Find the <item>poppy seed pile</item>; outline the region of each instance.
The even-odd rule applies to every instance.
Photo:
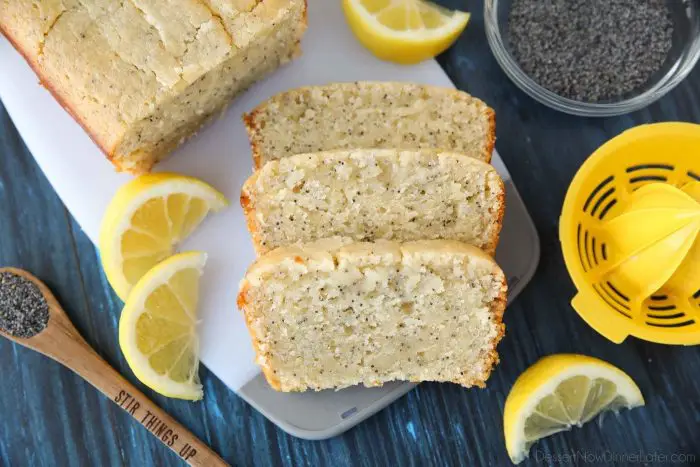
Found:
[[[577,101],[594,102],[613,100],[642,87],[664,64],[672,45],[673,23],[665,0],[513,0],[509,16],[509,44],[512,55],[524,72],[540,85],[557,94]]]
[[[31,338],[45,329],[49,320],[49,309],[48,304],[38,287],[28,279],[10,272],[0,272],[0,329],[14,337],[21,338]]]

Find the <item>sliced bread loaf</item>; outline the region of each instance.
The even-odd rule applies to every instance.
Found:
[[[462,153],[489,162],[495,141],[495,113],[481,101],[459,90],[416,84],[392,82],[356,82],[333,84],[295,89],[276,95],[244,116],[257,169],[268,161],[296,154],[337,149],[372,148],[400,148],[404,149],[435,148]]]
[[[84,0],[0,0],[0,30],[26,59],[44,85],[87,132],[118,169],[136,174],[146,172],[214,116],[219,115],[233,97],[298,53],[299,43],[306,26],[306,0],[203,0],[136,1]],[[0,63],[0,73],[5,73],[4,65]]]
[[[251,176],[243,187],[241,201],[256,250],[260,253],[298,242],[308,242],[331,236],[347,237],[356,241],[391,240],[402,242],[423,239],[453,239],[472,244],[493,254],[497,244],[504,210],[504,189],[502,181],[493,167],[485,162],[459,154],[430,150],[361,149],[302,154],[268,162]]]
[[[325,239],[314,244],[277,249],[258,259],[251,267],[241,283],[238,305],[244,312],[259,362],[271,387],[283,391],[317,390],[355,385],[377,386],[393,380],[454,382],[466,386],[483,386],[498,358],[495,348],[504,333],[502,318],[506,302],[506,282],[503,274],[492,258],[477,248],[460,242],[439,240],[398,243],[383,241],[372,243],[350,243],[342,239]]]

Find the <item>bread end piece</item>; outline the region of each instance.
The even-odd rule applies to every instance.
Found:
[[[259,106],[247,113],[244,113],[242,117],[250,143],[253,163],[253,169],[257,170],[261,168],[263,164],[261,150],[258,136],[260,129],[258,122],[257,114],[260,113],[260,106]]]
[[[241,189],[240,202],[246,222],[247,228],[251,237],[251,240],[257,255],[262,255],[270,250],[265,244],[261,237],[260,233],[258,229],[258,224],[255,218],[255,201],[253,196],[249,189],[250,186],[255,183],[259,175],[260,171],[256,170],[246,181]]]

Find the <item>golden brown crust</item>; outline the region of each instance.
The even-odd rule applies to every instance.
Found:
[[[258,134],[259,130],[257,122],[257,114],[260,113],[264,103],[263,103],[248,113],[244,113],[242,117],[248,135],[252,153],[253,163],[254,170],[260,169],[261,165],[261,160],[260,147],[258,143]]]
[[[496,349],[498,344],[505,335],[505,326],[503,322],[503,317],[507,303],[507,283],[504,275],[500,295],[494,301],[491,307],[491,311],[497,328],[497,334],[491,342],[491,347],[486,356],[484,365],[484,369],[479,378],[466,381],[452,381],[455,383],[460,384],[466,387],[475,386],[483,388],[487,385],[485,384],[493,370],[500,360]]]
[[[0,23],[0,31],[20,54],[34,72],[39,80],[40,84],[48,91],[64,110],[79,124],[92,140],[111,162],[115,164],[120,171],[118,164],[113,160],[113,154],[114,148],[108,149],[105,143],[99,140],[97,136],[92,132],[86,121],[79,117],[72,107],[63,97],[55,86],[49,81],[45,79],[36,58],[31,56],[20,44],[18,40],[11,35],[7,29]]]
[[[273,389],[277,391],[282,392],[281,382],[280,381],[276,374],[274,374],[274,371],[267,367],[262,367],[263,373],[268,383]],[[287,392],[295,392],[294,390],[290,391],[284,391]],[[296,392],[301,392],[297,389]]]
[[[244,279],[242,283],[238,294],[236,303],[239,310],[244,311],[248,303],[246,297],[249,287],[248,281]]]
[[[488,107],[486,111],[489,124],[489,131],[485,151],[485,156],[484,161],[490,163],[492,156],[493,151],[495,147],[496,137],[496,129],[495,112],[492,108]]]
[[[501,177],[499,175],[498,179],[501,189],[498,198],[499,211],[498,212],[496,218],[492,241],[485,249],[490,255],[495,257],[496,250],[499,243],[501,229],[502,231],[503,220],[505,213],[506,202],[505,195],[505,186]]]

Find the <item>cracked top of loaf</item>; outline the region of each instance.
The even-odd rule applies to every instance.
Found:
[[[305,4],[302,0],[0,0],[0,29],[23,55],[38,74],[42,82],[83,126],[108,156],[118,155],[120,145],[135,123],[158,114],[158,108],[212,72],[220,69],[235,56],[248,55],[263,37],[282,34],[275,29],[291,16],[295,16],[295,23],[305,22]],[[233,86],[243,81],[264,60],[281,62],[293,54],[287,50],[278,52],[284,58],[276,57],[274,47],[267,47],[255,53],[267,53],[271,57],[252,57],[248,67],[237,67],[232,71],[240,76],[227,76]],[[294,39],[286,42],[282,36],[273,38],[285,49],[296,48],[303,28],[287,28]],[[190,101],[193,114],[210,112],[211,103],[202,106]],[[139,150],[132,145],[128,148],[132,152]],[[182,125],[190,123],[186,116]]]

